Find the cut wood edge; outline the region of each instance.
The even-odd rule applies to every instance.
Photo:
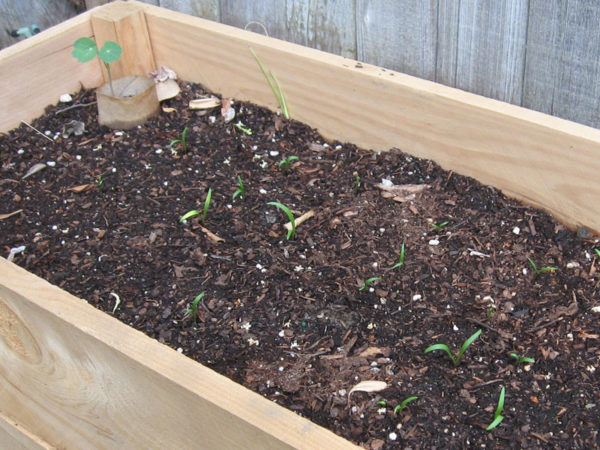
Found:
[[[0,412],[0,448],[6,449],[17,450],[25,449],[30,450],[55,450],[55,448],[36,436],[30,433],[18,423],[6,416]]]
[[[0,385],[0,409],[11,412],[11,418],[30,433],[57,447],[78,448],[89,446],[100,448],[272,448],[356,448],[353,444],[180,354],[0,257]],[[0,434],[8,435],[2,426]]]

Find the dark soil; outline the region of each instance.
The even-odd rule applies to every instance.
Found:
[[[235,102],[236,120],[226,124],[217,108],[205,114],[186,109],[189,100],[205,93],[200,86],[183,86],[182,95],[164,105],[175,109],[131,131],[118,132],[97,126],[95,105],[64,110],[65,104],[49,108],[46,116],[31,123],[51,140],[24,125],[1,137],[0,214],[23,211],[0,221],[0,250],[5,257],[13,247],[26,246],[14,262],[140,330],[272,400],[366,448],[598,448],[600,416],[600,327],[597,240],[568,230],[544,213],[504,197],[496,190],[397,151],[376,154],[345,143],[327,142],[314,130],[249,104]],[[384,177],[397,185],[428,185],[416,198],[395,200],[376,187]],[[423,354],[428,345],[446,342],[455,353],[466,338],[483,329],[456,368],[442,350]],[[297,216],[313,209],[316,215],[298,226],[295,239],[286,241],[285,214],[269,201],[285,203]],[[209,187],[213,198],[203,225],[197,216],[181,224],[179,218],[192,209],[202,210]],[[363,380],[384,380],[389,388],[377,392],[348,392]],[[503,422],[489,432],[502,386],[507,390]],[[61,136],[67,122],[76,119],[87,124],[83,136]],[[188,126],[187,153],[168,145]],[[239,174],[246,187],[246,196],[232,200]],[[408,396],[420,397],[396,415],[392,409]],[[194,316],[185,313],[199,293],[205,293]],[[287,174],[278,163],[291,155],[298,157]],[[541,267],[558,267],[534,277],[529,258]],[[517,364],[510,352],[536,359],[534,364]],[[74,103],[93,102],[92,92],[79,93]],[[40,162],[46,168],[24,179],[29,169]],[[404,266],[391,270],[405,245]],[[363,291],[359,289],[371,276],[381,278]],[[234,126],[239,120],[253,132],[250,136]],[[114,313],[115,293],[122,301]],[[448,223],[436,232],[432,224]],[[207,230],[224,240],[217,243]]]

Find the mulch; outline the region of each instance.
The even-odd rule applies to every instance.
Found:
[[[64,104],[48,107],[46,115],[30,123],[46,138],[24,124],[0,137],[0,214],[23,211],[0,219],[0,250],[5,258],[13,247],[25,246],[25,251],[14,255],[14,262],[165,344],[365,448],[598,448],[600,418],[600,353],[598,241],[582,228],[578,236],[543,212],[507,198],[496,190],[395,149],[382,153],[359,149],[345,142],[328,142],[315,130],[251,104],[235,101],[236,119],[226,124],[219,110],[189,111],[187,101],[208,93],[200,86],[183,84],[180,96],[163,104],[170,109],[139,128],[121,132],[97,126],[95,105],[66,109]],[[446,343],[455,355],[464,341],[481,328],[482,332],[455,367],[444,351],[423,352],[431,344]],[[313,210],[314,216],[297,226],[295,239],[286,240],[287,215],[267,202],[286,204],[296,217]],[[383,380],[388,388],[374,392],[350,391],[360,381]],[[502,422],[489,432],[502,386],[506,393]],[[203,211],[209,188],[213,195],[204,221],[201,214],[180,223],[180,217],[191,210]],[[72,119],[86,123],[83,135],[63,134]],[[94,101],[94,93],[83,91],[74,98],[74,105]],[[183,128],[188,127],[186,151],[170,141],[180,138]],[[246,189],[245,195],[232,200],[240,176]],[[410,395],[419,397],[397,413],[393,409]],[[287,172],[280,160],[297,155]],[[510,353],[536,360],[519,364]],[[405,246],[404,264],[392,269]],[[556,267],[535,275],[531,260],[540,268]],[[195,314],[188,311],[200,293]],[[37,163],[42,169],[24,178]],[[251,135],[235,125],[241,122]]]

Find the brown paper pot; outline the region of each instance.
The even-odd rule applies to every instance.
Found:
[[[129,76],[112,81],[115,95],[112,95],[110,84],[106,83],[96,90],[99,119],[99,123],[114,129],[129,129],[144,123],[147,119],[159,113],[159,103],[153,79],[137,76]]]

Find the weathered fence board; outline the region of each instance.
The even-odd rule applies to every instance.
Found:
[[[215,0],[141,0],[148,3],[264,34],[262,23],[270,36],[396,70],[412,75],[600,128],[600,36],[597,25],[600,21],[600,2],[593,0],[507,0],[501,1],[465,0]],[[0,0],[0,8],[8,14],[0,14],[0,25],[9,28],[36,22],[43,28],[65,19],[74,13],[74,0],[49,0],[45,2],[30,0]],[[5,33],[0,39],[0,47],[16,41]]]

